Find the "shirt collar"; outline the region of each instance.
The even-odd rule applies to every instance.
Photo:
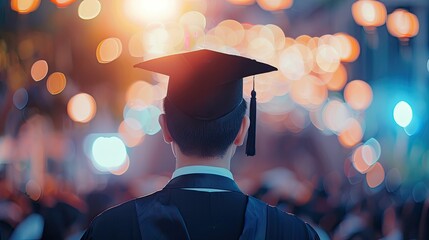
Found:
[[[211,166],[197,165],[193,165],[191,166],[187,166],[179,168],[174,171],[172,175],[172,179],[182,175],[193,174],[211,174],[223,176],[231,179],[234,180],[232,174],[228,169],[224,168]]]

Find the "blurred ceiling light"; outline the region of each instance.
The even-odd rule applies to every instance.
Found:
[[[367,83],[361,80],[353,80],[347,84],[344,90],[344,97],[346,101],[349,105],[352,108],[356,110],[366,110],[371,103],[373,98],[372,87]]]
[[[39,7],[41,0],[11,0],[11,9],[21,14],[27,14],[34,11]]]
[[[383,167],[378,161],[366,174],[366,180],[369,187],[374,188],[378,187],[384,181],[385,177],[385,172]]]
[[[228,0],[230,3],[238,5],[250,5],[254,4],[256,0]]]
[[[357,24],[362,26],[371,28],[380,26],[384,24],[386,20],[387,11],[385,5],[381,2],[373,0],[360,0],[353,3],[352,8],[352,14],[354,19]]]
[[[351,62],[355,61],[358,57],[360,53],[360,47],[358,41],[353,37],[347,34],[343,33],[338,33],[334,35],[335,37],[338,41],[340,45],[339,46],[340,49],[336,49],[340,54],[341,61],[346,62]]]
[[[69,116],[73,121],[77,122],[86,123],[93,119],[96,113],[96,104],[95,100],[91,95],[84,93],[79,93],[72,97],[69,101],[67,105],[67,111]]]
[[[144,23],[162,21],[168,20],[173,18],[177,16],[182,4],[182,0],[126,0],[124,3],[124,9],[126,16],[130,18],[130,19],[139,23]]]
[[[293,2],[293,0],[256,0],[259,6],[263,9],[267,11],[277,11],[290,8],[292,6]]]
[[[98,16],[101,10],[101,3],[97,0],[83,0],[79,5],[78,10],[78,14],[81,19],[85,20],[89,20],[94,18]]]
[[[60,93],[65,89],[66,85],[66,78],[64,74],[60,72],[53,72],[48,78],[46,83],[47,89],[52,95],[55,95]]]
[[[53,2],[57,7],[62,8],[66,7],[73,3],[74,2],[76,1],[74,0],[51,0],[51,2]]]
[[[46,77],[46,76],[48,72],[48,65],[46,61],[44,60],[39,60],[35,62],[34,62],[31,68],[31,75],[34,81],[39,81]]]
[[[117,38],[109,38],[102,40],[98,45],[96,52],[96,56],[99,63],[107,63],[111,62],[115,60],[121,55],[122,51],[122,45],[121,41]]]
[[[419,21],[417,16],[403,9],[397,9],[387,17],[387,28],[390,34],[402,40],[403,39],[405,40],[409,38],[413,37],[417,35],[419,31]]]

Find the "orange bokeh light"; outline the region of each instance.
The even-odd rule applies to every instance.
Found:
[[[293,2],[293,0],[256,0],[259,6],[263,9],[267,11],[276,11],[290,8],[292,6]]]
[[[121,137],[125,144],[129,147],[134,147],[141,143],[142,142],[144,138],[144,134],[142,130],[140,129],[136,129],[128,125],[126,121],[122,121],[119,126],[118,131]]]
[[[355,150],[352,157],[352,162],[355,169],[362,174],[367,172],[370,168],[370,164],[369,166],[364,159],[362,151],[363,147],[362,145],[355,149]]]
[[[385,5],[381,2],[373,0],[360,0],[353,3],[352,8],[352,14],[355,21],[358,24],[365,27],[376,27],[380,26],[384,24],[386,20],[387,13]]]
[[[338,91],[342,89],[345,85],[347,81],[347,71],[343,64],[340,64],[337,70],[333,73],[321,74],[320,77],[323,78],[328,78],[323,81],[326,82],[327,89],[333,91]]]
[[[359,143],[362,139],[363,135],[363,131],[361,126],[359,122],[355,119],[354,118],[350,118],[347,122],[345,127],[340,133],[338,136],[338,139],[341,145],[348,148],[352,147]]]
[[[52,95],[55,95],[60,93],[65,89],[66,85],[66,78],[64,74],[60,72],[53,72],[48,78],[46,83],[47,89]]]
[[[413,37],[418,34],[419,30],[419,22],[417,16],[403,9],[398,9],[389,15],[387,19],[387,28],[390,33],[394,36],[398,38],[405,39],[412,37]]]
[[[67,111],[69,116],[73,121],[77,122],[86,123],[93,119],[96,113],[96,103],[94,99],[91,95],[84,93],[79,93],[71,98],[68,103],[67,106]]]
[[[249,5],[254,4],[256,0],[228,0],[230,3],[238,5]]]
[[[346,62],[351,62],[355,61],[358,57],[360,53],[360,47],[358,41],[353,37],[347,34],[343,33],[338,33],[334,35],[338,41],[339,43],[339,48],[341,49],[337,49],[340,54],[340,57],[341,61]]]
[[[309,109],[313,109],[316,108],[325,102],[326,98],[327,100],[328,92],[326,86],[317,83],[321,81],[318,78],[312,75],[308,75],[303,78],[297,81],[292,82],[290,91],[291,97],[295,102]]]
[[[31,70],[31,75],[34,80],[35,81],[39,81],[46,77],[46,76],[48,72],[48,65],[46,61],[44,60],[38,60],[32,65]]]
[[[374,188],[380,185],[384,181],[385,177],[385,172],[383,166],[378,162],[376,163],[375,163],[373,167],[371,167],[369,171],[366,174],[366,180],[369,187]]]
[[[73,3],[74,2],[76,1],[74,0],[51,0],[51,2],[53,2],[57,7],[62,8],[66,7]]]
[[[371,104],[373,97],[372,89],[370,85],[365,82],[361,80],[353,80],[346,85],[344,92],[344,97],[349,106],[356,110],[365,110]]]
[[[119,57],[122,52],[122,45],[121,41],[117,38],[107,38],[99,43],[99,44],[96,51],[96,55],[98,62],[103,63],[108,63],[113,61]]]
[[[11,9],[21,14],[27,14],[36,10],[39,6],[41,1],[39,0],[11,0]]]
[[[129,169],[130,163],[129,157],[127,156],[125,161],[120,167],[116,169],[110,170],[111,173],[115,175],[121,175],[123,174]]]

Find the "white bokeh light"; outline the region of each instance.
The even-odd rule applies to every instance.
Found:
[[[413,112],[411,107],[408,103],[404,101],[401,101],[397,103],[394,109],[393,116],[396,123],[400,126],[404,128],[408,126],[411,122],[413,117]]]

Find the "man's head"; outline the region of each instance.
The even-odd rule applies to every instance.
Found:
[[[246,108],[246,103],[244,100],[231,112],[220,118],[212,120],[197,120],[183,113],[172,103],[166,99],[164,102],[164,109],[165,113],[160,120],[164,135],[165,141],[174,141],[179,147],[182,153],[189,156],[204,157],[222,157],[232,144],[239,145],[243,143],[244,137],[248,127],[248,120],[245,116]],[[240,130],[242,128],[245,130]]]

